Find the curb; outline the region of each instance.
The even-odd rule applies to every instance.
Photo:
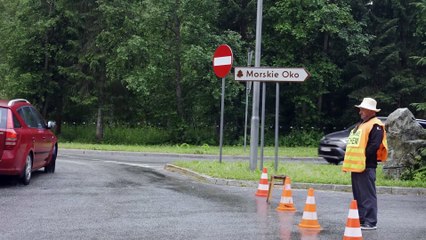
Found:
[[[251,187],[256,188],[258,183],[254,181],[243,180],[223,179],[215,178],[202,174],[200,174],[191,170],[184,168],[171,164],[166,164],[164,168],[165,170],[182,174],[193,178],[202,182],[219,185],[233,186],[238,187]],[[311,183],[298,183],[292,182],[292,188],[297,189],[308,189],[312,187],[317,190],[332,191],[348,192],[352,192],[352,189],[350,185],[319,184]],[[409,195],[426,195],[426,188],[412,188],[396,187],[376,186],[377,194]]]

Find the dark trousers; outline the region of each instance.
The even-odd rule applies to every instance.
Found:
[[[377,210],[378,212],[377,201],[376,188],[375,184],[376,178],[376,168],[366,168],[364,172],[360,173],[351,173],[352,187],[353,194],[354,198],[357,202],[360,220],[361,224],[365,223],[371,225],[376,226],[377,222]]]

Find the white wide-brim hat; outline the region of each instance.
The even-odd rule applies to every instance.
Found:
[[[360,108],[371,110],[377,112],[378,112],[382,109],[376,109],[377,103],[377,101],[372,98],[364,98],[360,105],[355,105],[355,107]]]

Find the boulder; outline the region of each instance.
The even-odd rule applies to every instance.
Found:
[[[426,130],[420,124],[416,122],[414,115],[406,108],[399,108],[389,115],[386,121],[387,140],[389,149],[388,160],[384,163],[383,170],[385,176],[392,179],[401,179],[401,175],[407,171],[412,171],[415,164],[420,164],[421,158],[420,152],[426,147]]]

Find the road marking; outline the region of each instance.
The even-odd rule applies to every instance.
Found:
[[[88,162],[77,161],[67,160],[62,160],[61,158],[60,162],[66,162],[80,165],[84,165],[86,166],[91,164]]]
[[[104,161],[102,162],[108,163],[112,163],[122,165],[134,166],[138,167],[149,168],[154,168],[154,166],[146,164],[129,163],[124,162],[112,161]]]

